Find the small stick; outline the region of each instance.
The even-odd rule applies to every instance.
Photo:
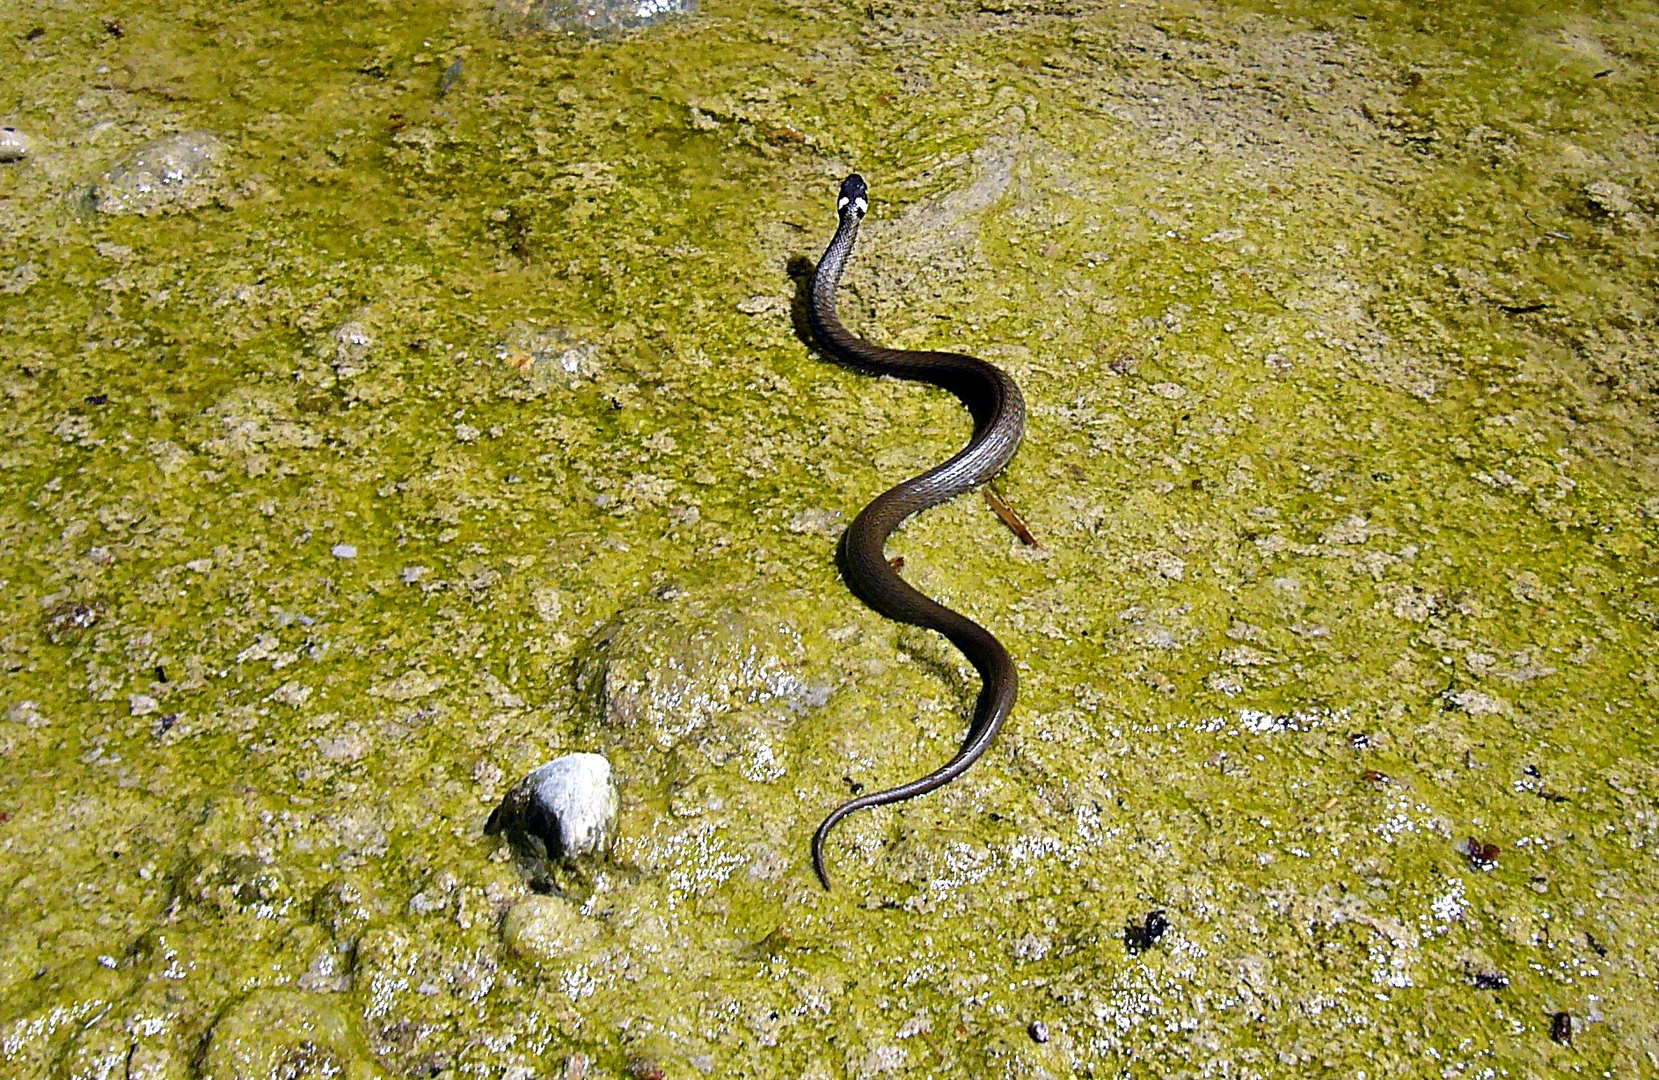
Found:
[[[1043,551],[1048,549],[1037,539],[1023,520],[992,486],[988,485],[983,489],[984,499],[998,517],[1016,536],[1023,544]]]

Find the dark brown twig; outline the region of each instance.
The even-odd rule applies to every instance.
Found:
[[[1025,545],[1042,550],[1048,549],[1035,537],[1026,523],[992,486],[988,485],[983,490],[985,500],[998,517],[1016,536]]]

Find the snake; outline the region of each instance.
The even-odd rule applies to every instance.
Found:
[[[885,491],[862,509],[841,537],[837,557],[845,583],[860,600],[883,617],[940,633],[962,653],[980,675],[981,687],[965,740],[953,758],[927,775],[891,788],[860,795],[838,806],[822,821],[812,840],[812,866],[826,891],[831,888],[822,850],[832,828],[857,811],[904,801],[932,792],[963,775],[988,750],[1016,703],[1018,671],[1008,651],[990,631],[909,585],[884,555],[887,539],[906,519],[991,481],[1014,457],[1025,431],[1026,407],[1017,385],[1007,373],[980,358],[951,352],[894,349],[879,346],[848,331],[837,316],[835,294],[869,208],[868,186],[856,173],[842,181],[837,204],[838,228],[811,276],[805,317],[813,340],[826,356],[862,372],[931,384],[957,396],[973,418],[973,435],[965,447],[946,461]]]

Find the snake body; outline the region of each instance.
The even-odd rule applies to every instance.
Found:
[[[928,775],[892,788],[859,796],[837,807],[820,825],[811,843],[814,868],[826,891],[830,886],[822,855],[825,838],[836,824],[855,811],[907,800],[938,789],[966,772],[990,745],[1015,704],[1018,680],[1014,663],[1003,646],[988,630],[908,585],[887,561],[883,549],[888,538],[910,515],[945,502],[992,479],[1013,458],[1025,430],[1025,405],[1018,387],[1004,371],[978,358],[950,352],[899,350],[878,346],[845,330],[836,313],[835,291],[853,250],[868,205],[867,184],[856,174],[843,181],[838,202],[839,226],[811,278],[807,320],[814,341],[828,356],[864,372],[929,383],[954,393],[968,408],[975,426],[968,445],[945,462],[886,491],[866,506],[843,535],[838,554],[842,573],[851,590],[870,607],[887,618],[939,632],[952,642],[977,670],[983,683],[965,741],[952,759]]]

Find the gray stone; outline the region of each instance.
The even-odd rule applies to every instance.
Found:
[[[151,142],[121,159],[99,180],[92,193],[93,206],[101,213],[116,215],[145,215],[192,210],[212,200],[218,192],[218,170],[226,154],[223,144],[213,134],[198,131],[186,132]]]
[[[510,909],[503,922],[502,933],[504,942],[514,955],[536,962],[554,962],[579,953],[599,937],[602,929],[584,918],[572,902],[562,896],[532,895],[518,902]]]
[[[788,723],[798,714],[827,702],[831,687],[806,678],[804,649],[796,629],[766,598],[741,589],[702,589],[640,604],[621,613],[590,642],[578,663],[576,684],[606,746],[633,751],[669,751],[688,741],[714,749],[716,744],[731,744],[724,753],[734,752],[747,733]]]
[[[558,328],[540,328],[526,324],[516,324],[508,329],[494,349],[506,378],[500,392],[503,396],[518,400],[531,400],[552,391],[566,389],[581,380],[594,378],[598,370],[598,347]]]
[[[280,1076],[327,1076],[350,1080],[369,1080],[382,1074],[350,1017],[321,994],[270,988],[257,990],[226,1012],[214,1025],[202,1053],[197,1074],[202,1080],[244,1080]]]
[[[373,338],[361,322],[354,320],[345,323],[337,328],[333,336],[334,352],[333,364],[338,377],[344,379],[355,377],[367,369],[369,353],[374,343]]]
[[[29,156],[32,151],[31,140],[23,133],[9,127],[0,128],[0,163],[9,163],[20,162]]]
[[[511,789],[486,823],[486,834],[504,834],[517,852],[534,866],[606,856],[615,840],[620,804],[609,761],[601,754],[577,753],[565,755],[536,769]]]
[[[659,23],[667,19],[695,14],[698,7],[697,0],[498,0],[496,10],[501,21],[510,29],[548,31],[589,38],[607,37]]]

